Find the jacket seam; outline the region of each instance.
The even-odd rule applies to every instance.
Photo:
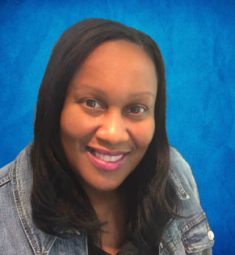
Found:
[[[201,212],[199,216],[196,218],[190,219],[192,220],[187,220],[186,224],[181,228],[181,233],[183,234],[185,233],[201,222],[206,219],[205,213],[203,212]]]
[[[0,180],[0,187],[4,186],[5,184],[11,181],[9,174],[6,175],[8,176],[6,176],[1,179]]]
[[[31,246],[34,254],[40,254],[40,251],[37,242],[34,237],[30,230],[30,226],[28,225],[27,220],[25,217],[24,210],[22,207],[20,199],[20,193],[17,187],[19,185],[17,176],[18,168],[17,164],[16,164],[12,174],[12,179],[15,185],[15,187],[13,191],[15,200],[16,206],[19,216],[19,218],[20,220],[26,235]],[[20,161],[22,156],[21,154],[20,157],[19,156],[18,161]]]

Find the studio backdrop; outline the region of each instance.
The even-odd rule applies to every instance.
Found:
[[[0,1],[0,121],[0,167],[13,160],[20,150],[32,140],[34,116],[38,90],[53,46],[62,32],[69,26],[80,20],[90,17],[100,17],[116,20],[144,31],[157,41],[161,49],[165,61],[167,81],[167,124],[170,143],[178,148],[191,165],[199,187],[202,205],[206,212],[211,226],[215,233],[215,240],[214,255],[230,255],[235,254],[235,200],[234,196],[235,182],[235,105],[235,1],[216,0],[212,1],[196,0],[188,1],[156,0],[136,1],[132,0],[124,1],[117,0],[51,1],[15,0],[15,1]]]

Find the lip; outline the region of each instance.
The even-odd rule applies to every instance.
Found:
[[[105,149],[101,148],[87,147],[87,153],[88,157],[93,165],[97,168],[102,170],[109,171],[114,171],[119,169],[123,164],[126,156],[129,152],[117,151],[109,151]],[[94,151],[98,154],[103,154],[102,156],[103,158],[97,156],[95,153],[91,153]],[[113,159],[112,157],[115,157],[116,155],[117,159],[118,160]],[[112,158],[112,160],[105,160],[104,158],[108,159],[108,158],[111,159]]]

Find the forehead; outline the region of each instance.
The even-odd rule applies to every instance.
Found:
[[[124,91],[130,89],[149,90],[151,93],[156,94],[157,86],[157,75],[154,63],[147,53],[137,44],[124,40],[111,40],[113,41],[108,41],[101,44],[92,51],[82,64],[72,80],[72,87],[81,88],[84,84],[89,85],[96,86],[100,88],[121,89]]]
[[[110,61],[110,63],[114,64],[117,60],[120,65],[120,63],[124,64],[124,62],[127,58],[133,62],[136,62],[136,65],[140,64],[141,62],[150,66],[154,66],[154,64],[152,60],[148,54],[143,48],[143,47],[137,44],[138,43],[131,42],[127,40],[121,39],[117,40],[113,40],[104,42],[97,46],[88,56],[84,61],[82,66],[83,66],[91,62],[93,62],[98,63],[97,62],[101,63],[105,60],[106,61]]]

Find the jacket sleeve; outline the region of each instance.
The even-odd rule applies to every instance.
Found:
[[[198,189],[197,185],[190,166],[177,150],[171,147],[170,156],[170,178],[179,199],[179,214],[183,216],[175,220],[180,233],[182,242],[185,249],[185,253],[188,255],[212,255],[212,247],[214,243],[214,235],[210,227],[205,213],[201,206],[200,201]]]
[[[204,250],[201,255],[212,255],[212,248],[209,249],[205,250]]]
[[[207,248],[209,249],[206,249],[200,252],[196,253],[185,253],[188,255],[212,255],[212,248]]]

